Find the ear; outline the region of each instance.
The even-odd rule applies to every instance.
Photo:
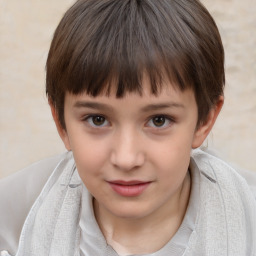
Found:
[[[58,116],[57,111],[53,104],[49,101],[49,103],[51,110],[52,116],[54,120],[58,133],[64,144],[66,149],[69,151],[71,150],[71,148],[68,135],[66,129],[63,128],[59,120]]]
[[[224,102],[224,97],[222,96],[220,96],[218,102],[213,106],[208,115],[208,117],[206,121],[199,126],[195,132],[193,140],[192,147],[194,149],[200,147],[210,132],[221,110]]]

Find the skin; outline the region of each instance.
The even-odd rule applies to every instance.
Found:
[[[199,147],[208,135],[221,109],[223,102],[223,97],[220,98],[216,105],[210,112],[207,120],[197,129],[197,106],[193,91],[189,90],[182,92],[175,88],[169,83],[164,84],[162,91],[156,96],[150,93],[149,84],[146,79],[143,84],[144,90],[142,96],[134,93],[128,93],[123,99],[116,99],[114,92],[109,96],[101,95],[94,98],[85,94],[74,95],[67,93],[65,97],[64,112],[66,131],[60,126],[55,109],[51,105],[53,117],[59,133],[67,149],[73,151],[77,169],[82,180],[94,198],[94,210],[96,219],[108,243],[121,255],[130,254],[142,254],[155,252],[165,245],[177,231],[184,217],[189,200],[190,184],[189,166],[191,149]],[[134,196],[122,196],[114,190],[110,183],[117,181],[138,181],[148,184],[142,192]]]

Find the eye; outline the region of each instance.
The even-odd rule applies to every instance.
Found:
[[[155,116],[151,118],[147,124],[147,126],[149,126],[155,128],[164,128],[171,124],[171,119],[163,115],[157,115],[159,116]]]
[[[100,115],[90,115],[92,116],[88,116],[85,118],[85,122],[86,120],[90,126],[95,127],[104,127],[109,125],[109,123],[105,117]]]

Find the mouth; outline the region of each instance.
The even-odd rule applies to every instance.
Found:
[[[147,188],[151,183],[151,182],[138,181],[138,180],[129,181],[115,180],[117,181],[112,181],[108,182],[112,189],[118,194],[125,197],[135,197],[141,195]]]

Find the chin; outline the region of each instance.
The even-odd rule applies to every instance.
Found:
[[[111,209],[111,214],[119,218],[134,220],[143,218],[150,214],[151,212],[147,207],[143,207],[141,203],[136,204],[138,205],[134,204],[118,205],[115,209]]]

